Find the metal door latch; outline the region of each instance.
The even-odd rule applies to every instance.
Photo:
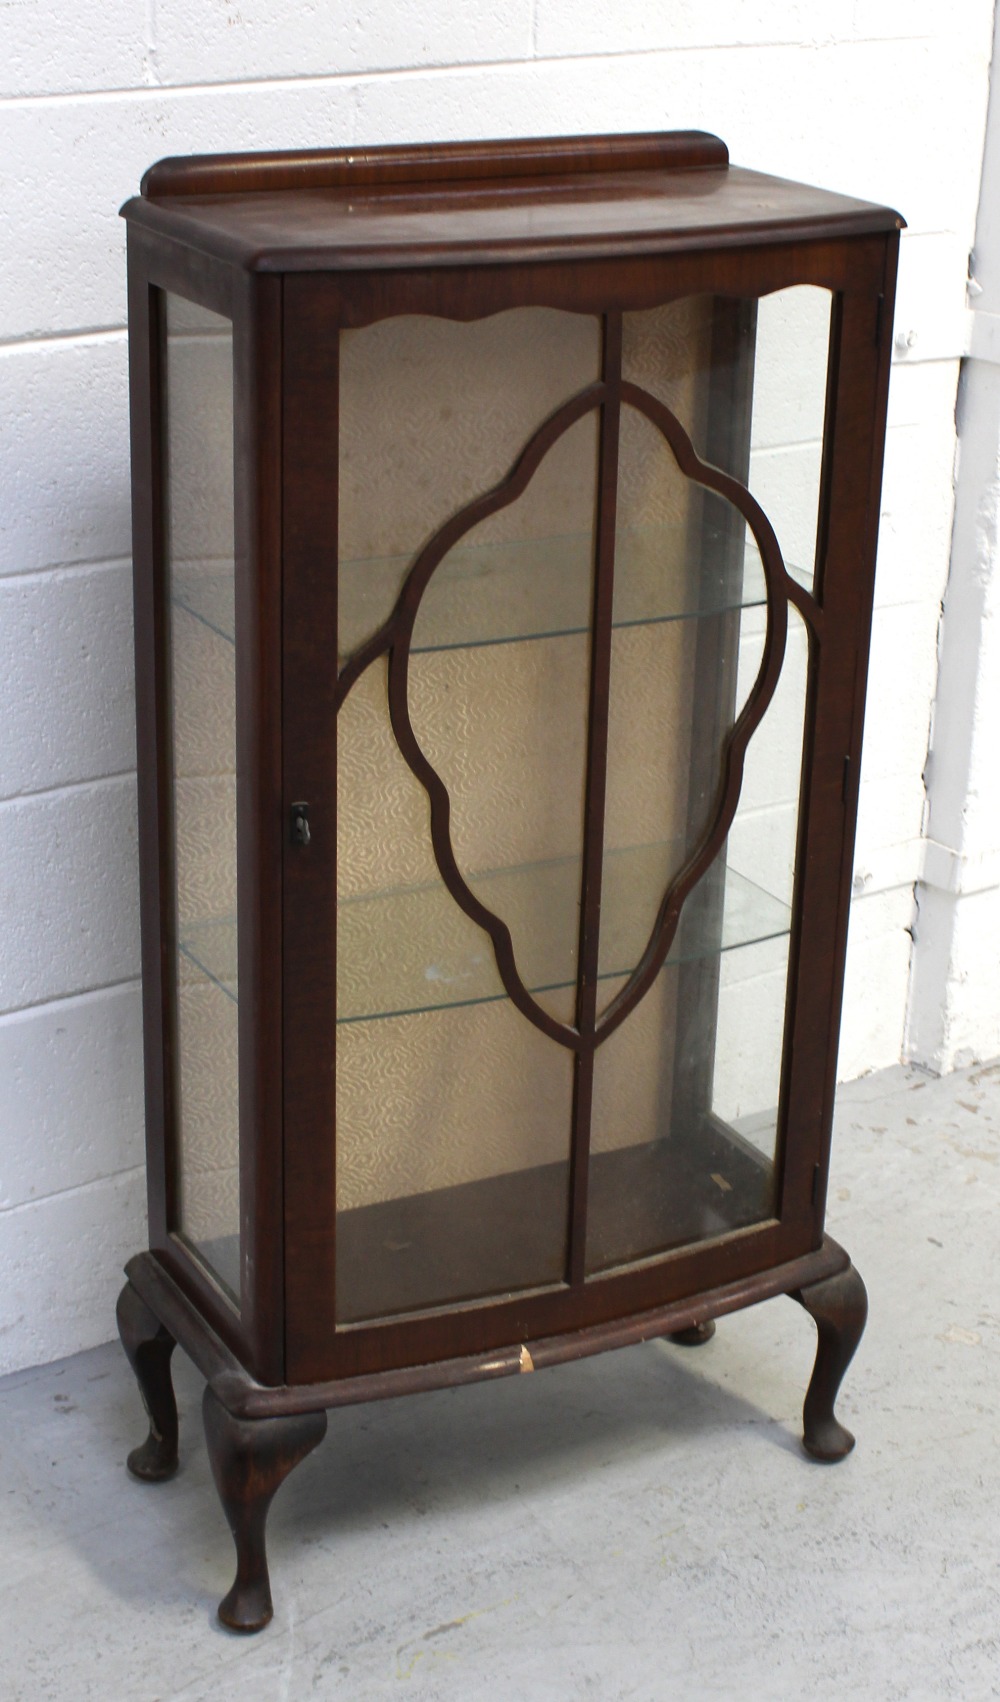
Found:
[[[304,846],[309,845],[311,837],[309,822],[309,806],[307,802],[294,802],[290,808],[290,839],[293,844]]]

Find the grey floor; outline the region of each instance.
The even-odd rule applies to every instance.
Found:
[[[709,1347],[688,1351],[657,1342],[527,1377],[334,1413],[325,1445],[290,1478],[271,1513],[269,1546],[277,1616],[262,1636],[239,1640],[216,1626],[214,1605],[231,1580],[232,1548],[209,1476],[199,1418],[200,1381],[184,1360],[176,1368],[182,1423],[181,1473],[155,1488],[130,1481],[120,1462],[143,1429],[131,1374],[116,1345],[0,1381],[0,1697],[5,1702],[209,1702],[410,1697],[444,1702],[734,1698],[746,1701],[1000,1697],[1000,1448],[998,1444],[1000,1064],[935,1081],[913,1071],[891,1070],[840,1091],[829,1221],[869,1283],[872,1317],[839,1407],[860,1445],[839,1467],[815,1466],[798,1449],[798,1413],[812,1355],[812,1323],[787,1299],[726,1319]]]

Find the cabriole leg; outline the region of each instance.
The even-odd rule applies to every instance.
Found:
[[[149,1418],[149,1433],[145,1442],[128,1455],[127,1469],[136,1477],[147,1482],[163,1481],[175,1473],[178,1461],[178,1419],[170,1366],[175,1340],[145,1304],[128,1281],[120,1293],[117,1308],[117,1322],[122,1344],[137,1380],[145,1409]]]
[[[866,1322],[868,1305],[865,1285],[856,1270],[850,1264],[845,1270],[832,1277],[796,1292],[793,1296],[812,1316],[817,1326],[818,1336],[816,1361],[803,1408],[804,1447],[813,1458],[825,1462],[833,1462],[845,1457],[855,1445],[855,1437],[835,1418],[834,1405],[843,1376],[859,1344]]]
[[[684,1329],[670,1333],[667,1339],[678,1345],[689,1347],[703,1345],[712,1339],[716,1331],[716,1325],[713,1319],[691,1325]]]
[[[270,1620],[273,1612],[265,1548],[265,1525],[272,1498],[286,1477],[322,1440],[327,1428],[326,1411],[247,1421],[233,1417],[207,1386],[203,1403],[204,1422],[213,1477],[236,1545],[237,1567],[235,1582],[217,1609],[220,1621],[231,1629],[243,1632],[260,1631]]]

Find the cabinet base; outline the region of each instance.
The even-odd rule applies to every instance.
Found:
[[[221,1623],[242,1633],[263,1629],[272,1615],[264,1527],[272,1498],[286,1477],[324,1438],[328,1408],[531,1370],[664,1335],[684,1346],[701,1345],[714,1335],[715,1318],[783,1293],[797,1300],[816,1320],[818,1336],[816,1359],[804,1406],[804,1447],[813,1458],[830,1463],[846,1456],[855,1440],[834,1416],[834,1403],[844,1374],[860,1340],[867,1312],[865,1288],[844,1251],[828,1237],[815,1253],[710,1291],[628,1318],[496,1352],[309,1385],[268,1387],[257,1382],[213,1331],[187,1295],[151,1252],[131,1259],[118,1307],[119,1330],[150,1420],[149,1436],[128,1458],[129,1470],[147,1482],[169,1477],[177,1467],[177,1414],[169,1369],[173,1347],[178,1341],[205,1377],[204,1420],[213,1475],[237,1548],[237,1578],[218,1609]]]

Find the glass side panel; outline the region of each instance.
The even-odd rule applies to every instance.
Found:
[[[700,297],[623,315],[623,375],[668,404],[683,425],[701,458],[746,482],[773,524],[788,569],[808,589],[814,578],[832,296],[826,289],[802,284],[753,300]]]
[[[663,969],[648,994],[596,1054],[586,1268],[592,1274],[765,1220],[775,1213],[778,1117],[808,659],[807,639],[801,618],[791,610],[787,650],[777,691],[749,747],[742,796],[726,845],[684,906],[681,926]],[[757,668],[760,633],[740,634],[735,691],[744,698]],[[758,914],[772,917],[771,930],[746,928],[749,893]],[[700,942],[696,955],[685,944],[692,936]],[[764,623],[760,613],[745,624]]]
[[[176,977],[176,1136],[179,1189],[177,1228],[211,1264],[235,1300],[240,1294],[236,882],[236,785],[234,593],[233,368],[231,322],[170,294],[166,296],[166,431],[167,578],[177,958]]]
[[[783,669],[773,701],[748,749],[740,803],[728,838],[727,857],[730,868],[766,881],[769,890],[781,904],[791,907],[794,886],[805,707],[809,668],[808,636],[802,618],[791,608]],[[717,1032],[712,1081],[712,1113],[769,1160],[774,1159],[777,1130],[778,1085],[781,1067],[788,952],[773,941],[740,959],[724,959],[720,977]]]
[[[800,581],[811,590],[815,572],[832,296],[829,291],[815,286],[796,286],[762,298],[758,304],[749,485],[774,526],[786,562],[798,565]]]

